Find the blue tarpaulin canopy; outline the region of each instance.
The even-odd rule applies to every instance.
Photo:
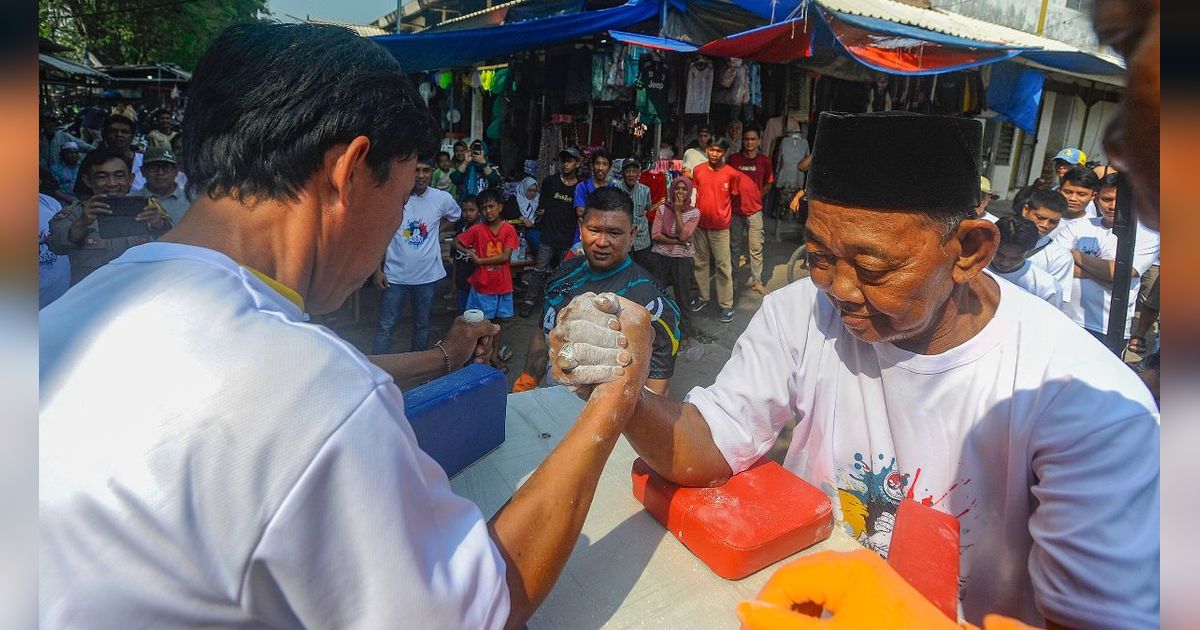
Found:
[[[615,29],[620,29],[657,16],[661,5],[654,0],[629,0],[626,4],[613,8],[547,17],[533,20],[488,27],[440,32],[384,35],[370,38],[391,52],[399,61],[406,72],[413,72],[469,65],[485,60],[501,58],[520,51],[536,49]]]
[[[608,34],[616,40],[628,44],[659,50],[678,52],[695,52],[700,48],[691,43],[669,38],[614,30]]]

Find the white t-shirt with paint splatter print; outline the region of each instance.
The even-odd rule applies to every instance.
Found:
[[[977,624],[991,611],[1041,625],[1045,616],[1072,627],[1157,627],[1159,603],[1159,424],[1155,404],[1143,384],[1114,355],[1054,307],[1006,282],[1000,282],[1001,300],[994,318],[972,340],[939,355],[916,355],[888,343],[869,344],[850,335],[826,295],[805,278],[766,297],[713,386],[693,389],[687,397],[707,419],[715,442],[734,471],[742,471],[768,451],[788,421],[798,419],[785,460],[785,467],[823,489],[832,498],[838,523],[865,545],[886,556],[897,505],[906,496],[960,517],[962,600],[965,619]]]

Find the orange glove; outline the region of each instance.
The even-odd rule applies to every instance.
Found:
[[[745,630],[791,630],[857,628],[887,629],[958,630],[959,626],[952,622],[903,579],[876,554],[865,549],[853,552],[821,552],[786,565],[773,575],[755,600],[739,602],[737,613]],[[985,620],[985,630],[1029,630],[1028,625],[990,614]],[[822,619],[796,611],[811,608],[813,603],[830,613],[830,618]]]
[[[527,373],[522,373],[515,381],[512,387],[512,393],[519,393],[532,390],[538,388],[538,379],[535,377]]]

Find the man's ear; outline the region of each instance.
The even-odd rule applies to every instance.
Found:
[[[339,144],[327,149],[324,160],[324,165],[328,175],[329,188],[328,192],[329,198],[325,200],[330,204],[336,203],[344,208],[349,206],[349,196],[354,184],[363,185],[361,175],[367,167],[366,158],[370,148],[370,140],[364,136],[358,136],[348,144]]]
[[[958,244],[953,279],[958,284],[964,284],[979,275],[991,261],[998,248],[1000,236],[996,225],[985,219],[974,218],[962,220],[950,240]]]

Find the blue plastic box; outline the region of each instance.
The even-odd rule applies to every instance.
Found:
[[[507,380],[503,373],[491,367],[475,364],[404,393],[406,415],[416,435],[419,446],[443,467],[448,477],[452,477],[500,446],[505,440]]]

